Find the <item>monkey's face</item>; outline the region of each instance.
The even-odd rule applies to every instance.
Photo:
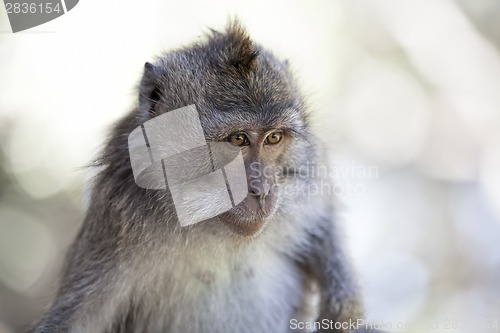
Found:
[[[241,149],[246,169],[248,192],[244,200],[218,217],[223,223],[237,234],[247,236],[255,234],[262,229],[269,217],[277,211],[284,196],[280,182],[282,172],[298,163],[298,157],[306,155],[298,152],[295,138],[305,135],[307,127],[307,114],[303,99],[289,70],[287,63],[279,61],[272,54],[257,46],[239,29],[228,35],[215,34],[208,43],[189,50],[178,50],[159,60],[155,65],[147,64],[140,88],[139,109],[140,116],[133,120],[146,120],[194,103],[199,114],[201,126],[207,143],[226,141]],[[211,165],[206,164],[204,171],[210,170]],[[218,203],[207,201],[208,205]],[[214,198],[202,198],[209,201]],[[186,170],[185,175],[191,174]]]
[[[240,147],[244,158],[247,176],[248,188],[248,193],[245,199],[231,210],[220,215],[219,218],[232,230],[238,234],[245,236],[253,235],[262,229],[267,218],[271,216],[277,209],[279,192],[278,176],[281,170],[280,163],[282,157],[291,138],[287,129],[281,128],[270,128],[266,129],[248,128],[230,134],[226,140],[233,144]]]

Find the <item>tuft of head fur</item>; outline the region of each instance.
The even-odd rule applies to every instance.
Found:
[[[243,28],[238,20],[234,19],[228,25],[225,34],[222,34],[212,30],[212,36],[210,36],[206,47],[213,52],[213,54],[218,56],[222,61],[214,64],[222,67],[221,69],[233,68],[244,74],[255,70],[257,63],[257,57],[259,53],[245,29]]]

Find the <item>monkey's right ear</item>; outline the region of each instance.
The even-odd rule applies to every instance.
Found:
[[[148,62],[146,62],[144,66],[144,73],[139,88],[139,111],[142,116],[147,116],[150,118],[154,117],[158,115],[155,108],[157,104],[161,98],[161,94],[160,83],[158,79],[160,75],[159,70],[156,66]]]

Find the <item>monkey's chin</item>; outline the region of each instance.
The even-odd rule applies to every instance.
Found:
[[[274,211],[274,209],[268,210],[265,212],[261,211],[255,212],[249,210],[243,202],[243,205],[238,205],[229,211],[219,215],[219,219],[234,233],[241,236],[248,237],[258,234],[263,229],[266,224],[268,217],[270,217]]]
[[[244,200],[230,210],[218,216],[221,221],[232,231],[236,234],[241,236],[248,237],[258,234],[264,227],[269,217],[275,212],[277,205],[277,195],[273,192],[262,202],[256,197],[249,194]]]
[[[236,234],[241,236],[248,237],[255,235],[262,230],[266,223],[266,218],[256,218],[252,220],[243,219],[239,218],[228,212],[219,215],[219,218],[230,230]]]

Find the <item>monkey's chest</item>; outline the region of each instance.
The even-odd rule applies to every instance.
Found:
[[[215,253],[198,253],[198,257],[188,254],[181,256],[174,262],[169,263],[170,269],[164,271],[158,278],[156,288],[156,307],[150,309],[151,325],[151,332],[162,332],[233,333],[288,332],[290,319],[296,318],[296,314],[301,305],[305,292],[303,276],[297,266],[282,255],[267,251],[256,251],[237,258],[230,256],[217,257]]]

